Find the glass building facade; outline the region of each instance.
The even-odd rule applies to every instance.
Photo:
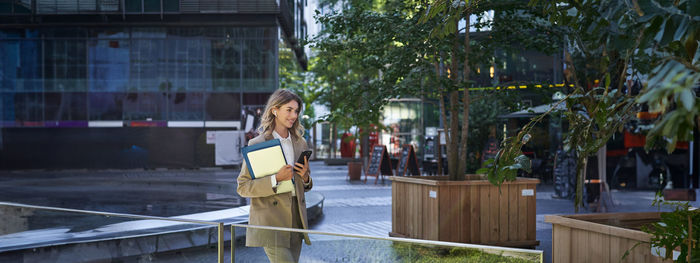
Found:
[[[72,28],[67,30],[62,28],[0,30],[0,96],[2,100],[2,127],[88,126],[88,121],[128,121],[157,121],[240,121],[241,106],[248,94],[271,93],[277,86],[277,60],[278,36],[277,27],[196,27],[178,28],[156,27],[128,27],[124,28]]]
[[[306,32],[303,11],[306,4],[304,0],[162,0],[129,0],[123,1],[67,0],[45,1],[38,0],[0,1],[0,157],[0,169],[145,168],[190,168],[215,166],[215,148],[209,132],[239,130],[245,128],[244,114],[260,107],[278,86],[278,49],[283,45],[293,50],[298,63],[305,69],[307,60],[302,47]]]

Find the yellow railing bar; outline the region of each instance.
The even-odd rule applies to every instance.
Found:
[[[234,263],[235,261],[235,249],[234,251],[235,245],[235,226],[232,225],[231,228],[231,237],[230,244],[231,242],[230,249],[230,257],[231,263]]]
[[[217,248],[218,256],[218,261],[219,263],[223,263],[224,259],[224,223],[220,222],[218,224],[218,250]]]

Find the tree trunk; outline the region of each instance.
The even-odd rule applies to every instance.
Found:
[[[451,139],[448,143],[448,164],[449,180],[464,180],[464,173],[460,169],[461,165],[459,161],[463,158],[459,158],[459,145],[460,141],[458,136],[459,130],[459,111],[458,92],[456,88],[458,80],[457,77],[458,58],[457,60],[458,40],[458,29],[456,27],[451,54],[450,77],[452,86],[450,92],[450,121],[449,138]]]
[[[443,91],[440,85],[438,85],[440,116],[443,124],[443,128],[448,127],[446,116],[446,109],[444,99]],[[442,148],[441,141],[441,136],[442,136],[440,132],[438,132],[438,136],[436,140],[437,142],[437,150],[438,172],[439,175],[443,175],[442,159],[441,146]],[[440,70],[439,63],[435,62],[435,67],[436,72],[438,80],[440,77]],[[446,142],[449,141],[449,134],[446,133],[447,129],[442,132],[445,134]]]
[[[459,170],[460,174],[466,174],[467,154],[467,147],[469,127],[469,116],[470,98],[469,89],[470,85],[468,83],[470,74],[469,57],[470,52],[469,27],[469,18],[470,14],[468,8],[465,12],[466,25],[464,43],[465,53],[464,60],[463,83],[465,83],[464,89],[463,102],[463,118],[461,140],[460,139],[461,146],[459,158],[460,160]]]
[[[582,159],[579,155],[577,162],[576,188],[575,203],[575,213],[579,213],[579,207],[584,203],[583,196],[583,189],[585,176],[587,172],[587,168],[588,156],[584,156]]]

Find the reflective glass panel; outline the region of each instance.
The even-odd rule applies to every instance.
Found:
[[[34,92],[22,92],[18,93],[2,93],[2,103],[3,101],[2,110],[3,110],[2,115],[4,120],[9,121],[15,121],[19,124],[26,122],[34,122],[43,121],[44,106],[43,95],[42,93]]]
[[[123,120],[123,106],[126,95],[125,93],[101,92],[92,92],[88,94],[89,116],[89,120]]]
[[[130,81],[128,91],[167,91],[170,84],[168,83],[165,75],[167,62],[167,51],[166,40],[152,39],[133,39],[130,51]]]
[[[230,92],[238,91],[240,87],[241,60],[240,47],[240,41],[228,38],[223,40],[211,40],[211,69],[212,87],[213,91]]]
[[[139,93],[127,93],[126,97],[123,102],[124,120],[139,120],[143,121],[150,120],[166,120],[166,115],[167,99],[164,93],[156,92],[141,92]]]
[[[87,120],[87,92],[64,92],[62,93],[44,93],[45,99],[45,121],[70,121]]]
[[[86,41],[81,39],[80,40],[72,39],[48,39],[44,41],[44,55],[45,61],[44,66],[45,86],[45,90],[50,92],[83,91],[87,91],[86,80],[87,75],[86,52]]]
[[[240,120],[241,114],[240,97],[240,93],[208,93],[205,98],[206,110],[206,120],[214,120],[212,121],[221,120],[221,121],[228,120]]]
[[[204,98],[203,93],[188,92],[190,93],[171,93],[168,99],[169,107],[169,116],[168,120],[176,121],[193,120],[203,120],[204,110]]]
[[[102,92],[106,91],[110,92],[125,91],[129,83],[129,68],[130,64],[129,49],[129,40],[108,39],[104,40],[90,40],[88,47],[88,67],[89,89],[92,92]]]
[[[12,40],[0,41],[0,66],[0,90],[5,91],[40,91],[44,88],[42,87],[41,50],[41,41],[36,38],[31,40]]]

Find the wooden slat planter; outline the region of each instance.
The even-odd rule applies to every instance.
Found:
[[[507,182],[502,185],[500,193],[498,187],[491,184],[481,175],[468,175],[466,181],[449,181],[446,176],[431,176],[389,177],[392,182],[392,236],[465,243],[520,247],[536,247],[539,243],[535,237],[536,231],[536,186],[540,180],[527,178],[519,178],[513,182]]]
[[[645,243],[639,245],[631,251],[624,261],[620,261],[626,252],[640,242],[649,242],[651,235],[637,229],[642,225],[658,221],[661,213],[655,212],[645,212],[643,213],[613,213],[587,214],[560,216],[545,216],[545,221],[553,225],[552,234],[552,262],[609,262],[613,263],[622,262],[673,262],[665,261],[660,257],[652,255],[650,245]]]

